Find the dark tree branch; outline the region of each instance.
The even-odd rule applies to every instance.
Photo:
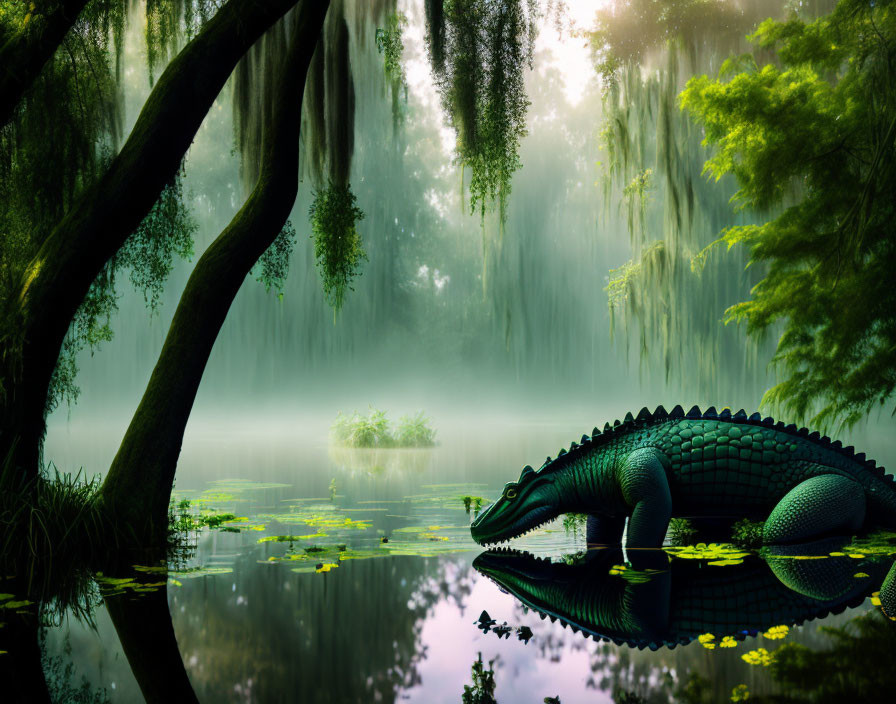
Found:
[[[10,447],[17,446],[15,461],[26,475],[37,472],[47,393],[63,340],[76,311],[97,275],[146,215],[178,168],[202,121],[238,61],[269,27],[295,5],[298,0],[229,0],[168,66],[147,100],[129,138],[104,175],[81,196],[45,240],[25,271],[14,326],[23,334],[19,350],[0,349],[7,386],[0,427],[0,455],[6,456]],[[320,7],[327,5],[321,0],[305,0],[304,4]]]
[[[146,390],[107,475],[102,490],[103,499],[116,523],[133,531],[140,539],[164,537],[169,499],[184,431],[210,353],[236,294],[254,264],[284,228],[298,191],[299,145],[302,100],[308,67],[318,42],[328,3],[303,2],[299,9],[294,37],[280,72],[279,85],[272,99],[272,120],[265,126],[261,169],[255,188],[239,212],[199,259],[183,293],[158,360]]]

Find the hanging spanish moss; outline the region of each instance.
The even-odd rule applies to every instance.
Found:
[[[325,296],[330,306],[337,312],[341,310],[347,291],[352,290],[351,282],[357,276],[361,261],[367,259],[356,223],[364,217],[363,211],[356,206],[357,199],[347,184],[341,185],[331,181],[326,188],[316,191],[309,212],[314,250]]]
[[[327,125],[328,130],[327,149],[330,180],[342,188],[348,184],[354,147],[354,124],[355,96],[349,47],[350,37],[347,23],[343,17],[332,14],[325,25],[326,39],[326,69]]]
[[[746,388],[755,388],[763,339],[744,342],[743,331],[720,323],[727,307],[744,298],[758,278],[759,271],[745,271],[746,257],[742,252],[708,258],[698,256],[727,226],[750,221],[750,212],[735,213],[728,200],[734,192],[733,181],[710,182],[701,175],[709,151],[702,145],[703,133],[679,108],[678,97],[688,76],[698,73],[716,74],[724,59],[747,48],[744,36],[760,19],[780,10],[777,4],[760,0],[740,5],[723,0],[655,3],[642,0],[618,2],[599,12],[592,45],[604,92],[604,119],[601,136],[604,203],[609,208],[617,202],[627,223],[633,258],[611,271],[607,289],[613,329],[618,328],[615,318],[622,317],[621,333],[626,345],[636,344],[642,368],[662,367],[665,379],[700,389],[703,394],[725,401]]]
[[[285,225],[272,244],[263,254],[253,270],[257,281],[264,285],[266,292],[275,291],[279,299],[283,299],[283,290],[289,267],[289,260],[296,243],[296,232],[291,222],[287,221]]]
[[[325,105],[325,80],[324,76],[325,48],[322,42],[319,42],[309,67],[303,103],[303,128],[301,132],[302,146],[300,160],[307,175],[316,183],[321,183],[324,178],[324,168],[326,159],[327,139]]]
[[[378,27],[376,31],[377,48],[383,56],[385,74],[389,82],[392,102],[393,126],[396,132],[405,115],[408,95],[408,83],[402,61],[403,46],[402,33],[408,22],[407,18],[403,13],[397,12],[389,15],[385,27]]]
[[[240,164],[243,189],[247,194],[253,188],[258,178],[262,156],[265,127],[270,124],[275,79],[278,74],[282,58],[287,50],[287,28],[293,13],[289,13],[272,27],[250,50],[236,67],[233,80],[234,126],[237,146],[241,157]]]
[[[535,0],[515,0],[499,3],[482,0],[457,0],[447,3],[427,2],[428,47],[433,74],[447,119],[457,134],[455,153],[457,165],[470,172],[469,191],[471,212],[478,210],[483,220],[487,210],[497,203],[501,223],[505,221],[512,176],[521,166],[519,155],[520,141],[526,133],[526,115],[529,104],[524,85],[524,69],[532,66],[538,12]]]
[[[146,46],[147,66],[150,84],[154,82],[157,70],[166,64],[177,52],[181,42],[190,40],[217,11],[219,4],[213,0],[146,0],[145,42]]]

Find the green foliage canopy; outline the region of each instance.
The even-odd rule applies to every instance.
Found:
[[[823,427],[838,419],[847,425],[855,424],[876,406],[890,403],[896,386],[896,294],[892,283],[896,263],[894,138],[896,134],[896,12],[892,1],[841,0],[832,13],[809,23],[795,17],[783,22],[765,20],[751,38],[760,49],[777,51],[778,62],[760,66],[751,55],[725,62],[718,78],[692,77],[681,97],[681,105],[705,131],[705,143],[716,148],[703,170],[715,179],[733,173],[740,187],[733,199],[739,207],[778,214],[763,222],[726,228],[716,243],[749,247],[750,263],[767,266],[766,274],[753,289],[751,299],[728,308],[726,321],[745,323],[750,334],[761,334],[778,322],[784,323],[774,360],[785,378],[766,393],[764,402]]]
[[[127,6],[118,0],[96,0],[86,6],[8,122],[0,127],[0,271],[0,302],[4,337],[15,335],[22,329],[18,308],[19,294],[24,269],[40,249],[44,239],[80,195],[97,181],[118,148],[121,135],[122,99],[119,59],[121,54]],[[64,342],[47,401],[47,410],[53,410],[62,399],[75,400],[78,396],[76,355],[111,338],[110,316],[116,309],[116,274],[128,270],[131,283],[142,292],[150,310],[158,308],[163,284],[172,268],[174,256],[189,258],[193,252],[193,236],[196,226],[187,207],[181,183],[182,174],[175,175],[149,214],[98,276],[78,310]],[[25,30],[41,31],[42,16],[34,4],[0,0],[0,43]],[[150,6],[157,9],[162,3],[158,0]]]

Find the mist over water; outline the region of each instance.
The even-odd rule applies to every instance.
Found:
[[[397,415],[422,408],[440,429],[454,423],[471,429],[519,421],[556,424],[568,429],[569,440],[630,410],[662,403],[755,409],[772,380],[760,364],[749,366],[745,341],[743,366],[753,369],[735,386],[724,375],[699,394],[674,367],[669,378],[650,356],[639,365],[639,350],[628,345],[618,320],[615,342],[611,337],[605,288],[609,271],[633,257],[620,193],[613,193],[609,205],[599,184],[601,95],[594,76],[572,101],[554,49],[575,38],[539,42],[533,71],[526,73],[529,101],[528,126],[503,228],[495,215],[470,214],[459,167],[452,162],[452,139],[428,72],[421,3],[400,3],[409,20],[403,59],[412,78],[403,123],[394,126],[388,86],[373,35],[375,27],[354,4],[347,4],[356,112],[351,184],[365,215],[359,226],[368,258],[337,316],[326,303],[316,271],[307,214],[315,185],[305,172],[291,220],[298,235],[281,299],[249,276],[231,309],[206,368],[184,444],[190,448],[193,436],[225,432],[274,438],[281,433],[323,438],[337,411],[365,410],[370,403]],[[193,263],[176,261],[158,311],[152,314],[124,276],[119,277],[119,310],[112,322],[115,339],[80,356],[80,397],[74,406],[58,408],[50,418],[45,457],[66,470],[104,471],[144,390]],[[228,84],[211,111],[186,157],[184,185],[197,226],[194,262],[244,202],[232,121],[231,88]],[[133,20],[125,49],[126,125],[132,125],[149,89],[140,23]],[[852,433],[871,455],[887,462],[888,443],[865,444],[865,429]],[[719,209],[725,206],[729,193],[718,188]],[[725,308],[708,293],[704,306]]]

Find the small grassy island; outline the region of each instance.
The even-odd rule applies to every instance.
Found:
[[[356,411],[350,414],[338,413],[335,421],[331,427],[331,441],[336,445],[353,448],[423,448],[435,446],[436,430],[432,427],[431,420],[421,411],[413,415],[404,415],[399,418],[398,425],[393,429],[385,411],[376,409],[371,406],[366,416]]]

